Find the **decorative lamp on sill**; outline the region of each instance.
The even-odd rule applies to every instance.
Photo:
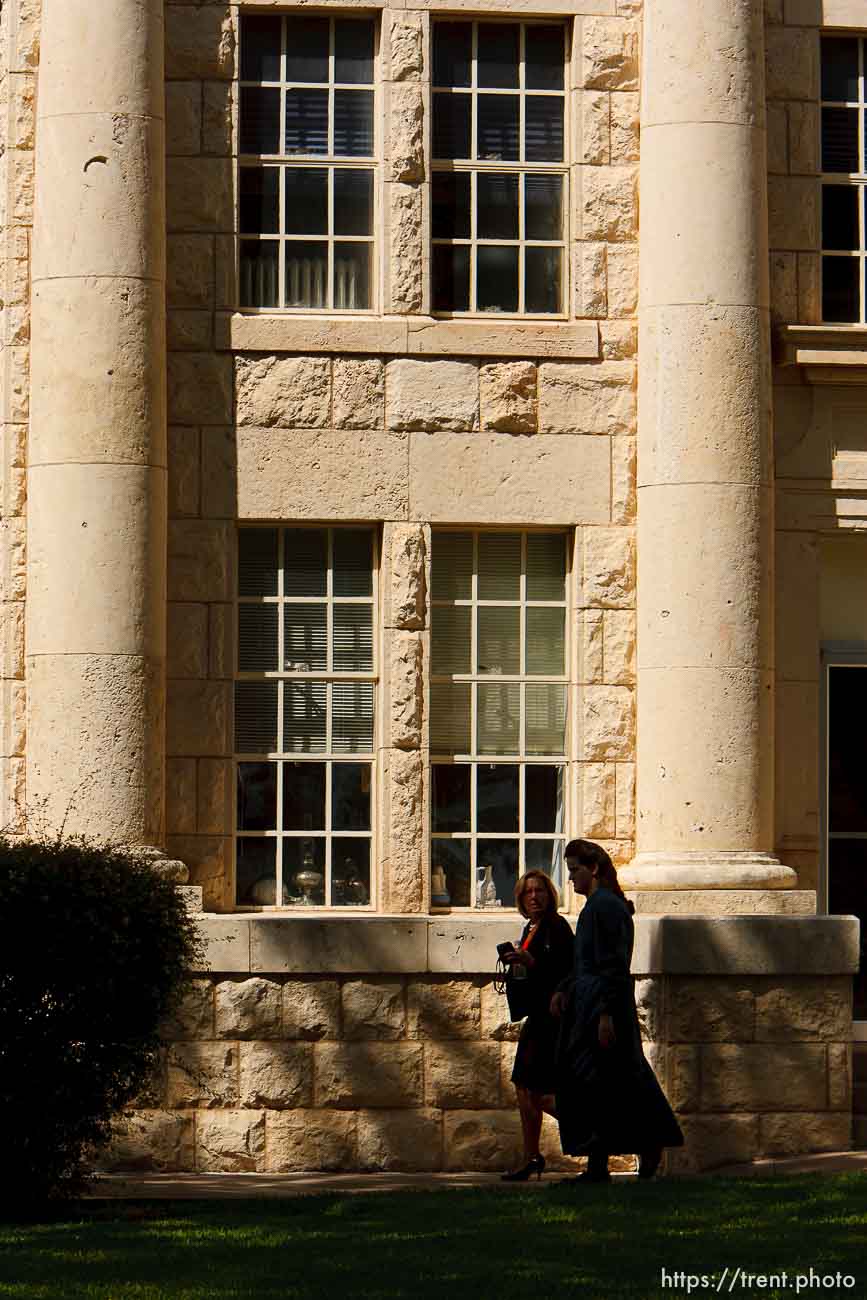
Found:
[[[451,902],[451,896],[448,890],[445,872],[442,866],[438,865],[431,868],[431,906],[449,906]]]

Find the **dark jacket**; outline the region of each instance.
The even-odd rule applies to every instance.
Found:
[[[589,898],[577,920],[573,972],[560,986],[569,997],[562,1027],[558,1057],[557,1108],[563,1151],[571,1155],[586,1154],[593,1146],[611,1153],[638,1152],[655,1147],[682,1145],[683,1139],[679,1126],[643,1052],[630,968],[634,937],[633,919],[627,903],[611,890],[601,885]],[[598,1042],[599,1019],[604,1012],[612,1017],[616,1043],[604,1050]]]

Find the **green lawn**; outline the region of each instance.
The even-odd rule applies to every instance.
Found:
[[[24,1300],[229,1300],[239,1297],[326,1299],[425,1297],[501,1297],[506,1300],[574,1295],[584,1300],[687,1296],[685,1283],[662,1285],[661,1270],[707,1277],[691,1289],[692,1296],[713,1294],[724,1268],[730,1269],[722,1293],[742,1296],[867,1296],[867,1179],[857,1175],[768,1179],[671,1181],[647,1185],[628,1182],[578,1189],[543,1185],[511,1190],[485,1189],[313,1196],[281,1200],[91,1202],[53,1223],[0,1225],[0,1296]],[[821,1278],[839,1270],[856,1278],[851,1288],[797,1282],[812,1269]],[[742,1283],[742,1273],[777,1274],[788,1271],[787,1287]],[[727,1285],[737,1267],[743,1270],[730,1293]]]

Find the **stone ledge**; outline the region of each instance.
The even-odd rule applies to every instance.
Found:
[[[780,353],[778,360],[784,365],[802,366],[804,376],[809,383],[867,384],[867,328],[860,325],[828,325],[784,325],[779,332]]]
[[[220,973],[295,974],[493,974],[496,962],[496,943],[516,936],[521,919],[512,911],[490,915],[414,916],[363,916],[205,915],[195,918],[206,947],[202,969]],[[663,975],[847,975],[858,970],[859,922],[855,917],[742,916],[724,917],[638,915],[636,919],[636,937],[633,972],[636,976]]]
[[[566,358],[593,360],[600,358],[599,331],[596,321],[542,323],[518,320],[500,321],[441,320],[431,317],[321,317],[223,312],[216,315],[216,349],[274,353],[291,352],[309,354],[376,354],[402,356],[428,356]]]

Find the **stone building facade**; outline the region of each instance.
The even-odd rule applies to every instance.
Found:
[[[649,1048],[689,1138],[672,1167],[689,1171],[762,1155],[848,1147],[853,1131],[853,1041],[861,1027],[857,915],[863,915],[858,729],[867,638],[862,464],[867,443],[865,234],[867,17],[859,0],[423,0],[386,4],[203,0],[5,0],[0,11],[3,194],[0,802],[6,827],[57,827],[158,848],[186,866],[208,959],[168,1040],[164,1070],[116,1145],[115,1160],[168,1169],[498,1168],[513,1162],[520,1136],[508,1080],[515,1033],[491,984],[494,944],[518,928],[509,893],[519,870],[541,864],[561,878],[563,842],[579,833],[607,845],[636,904],[639,1001]],[[499,906],[479,908],[487,877]]]

